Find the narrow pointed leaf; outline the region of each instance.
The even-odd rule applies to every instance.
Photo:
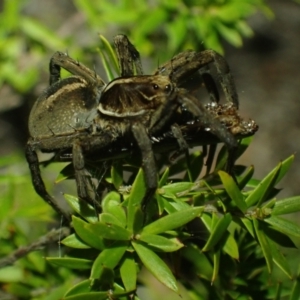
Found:
[[[100,220],[102,223],[109,224],[113,224],[118,226],[124,228],[124,224],[122,224],[118,218],[114,215],[110,213],[102,213],[100,216]]]
[[[97,232],[99,236],[105,239],[116,240],[122,240],[127,241],[125,240],[130,240],[131,238],[132,233],[130,232],[126,229],[120,226],[114,224],[98,222],[98,223],[91,224],[87,224],[85,227],[90,230],[94,232]]]
[[[275,184],[276,184],[281,181],[282,177],[283,178],[290,168],[294,160],[295,156],[296,155],[292,155],[288,157],[288,158],[281,162],[281,166],[280,171],[277,177],[276,178]]]
[[[121,185],[122,185],[123,181],[123,172],[122,165],[119,163],[114,163],[111,169],[111,174],[112,182],[116,190],[118,190]]]
[[[272,240],[268,239],[268,242],[270,245],[272,253],[272,257],[275,264],[291,279],[293,278],[290,268],[286,259],[280,251],[277,246]]]
[[[163,236],[158,235],[146,234],[142,234],[139,239],[139,240],[144,242],[148,244],[150,246],[158,249],[165,252],[171,252],[176,251],[183,247],[184,245],[178,239],[174,238],[167,238]]]
[[[87,280],[82,281],[75,285],[70,289],[66,292],[65,297],[76,295],[84,293],[86,293],[90,292],[91,282],[91,280],[89,279],[85,279]]]
[[[167,265],[166,265],[164,261],[159,258],[159,256],[147,247],[141,244],[136,242],[132,242],[132,244],[142,262],[149,271],[162,283],[170,289],[177,293],[178,293],[178,288],[175,277],[174,276]]]
[[[253,222],[257,238],[260,245],[266,261],[269,273],[273,272],[272,271],[273,265],[272,257],[272,253],[270,245],[266,236],[262,229],[261,229],[259,225],[259,221],[257,219],[253,218]]]
[[[226,239],[225,243],[223,247],[223,251],[225,252],[233,258],[237,260],[239,259],[239,251],[237,243],[234,238],[233,235],[228,232],[228,237]]]
[[[73,178],[74,176],[74,168],[72,163],[70,163],[64,167],[60,172],[56,179],[55,178],[55,183],[59,183],[69,178]]]
[[[85,222],[79,218],[73,215],[72,220],[73,226],[77,235],[86,243],[92,247],[96,249],[101,250],[105,248],[105,245],[103,240],[98,233],[91,229],[92,228],[87,227],[88,223]]]
[[[263,219],[265,220],[264,221],[271,225],[277,230],[287,235],[291,235],[299,238],[300,236],[300,227],[296,224],[288,220],[276,216],[272,216],[268,218]]]
[[[213,273],[211,281],[212,284],[215,281],[219,273],[220,259],[220,250],[218,250],[213,253]]]
[[[178,193],[182,193],[184,191],[189,191],[194,185],[194,183],[192,182],[176,182],[178,183],[174,183],[163,186],[160,190],[162,195],[165,197],[169,197],[172,198],[176,197],[177,192]]]
[[[245,200],[246,203],[248,207],[250,207],[256,205],[263,202],[266,199],[269,192],[272,189],[276,182],[276,179],[280,171],[281,167],[281,162],[277,167],[272,170],[259,184],[250,194]]]
[[[72,234],[70,235],[61,241],[62,244],[68,247],[80,249],[87,249],[91,248],[90,245],[86,244],[83,240],[80,239],[78,235],[74,234]]]
[[[127,243],[119,243],[103,250],[98,256],[94,262],[91,271],[90,279],[97,279],[101,276],[104,271],[105,267],[106,268],[113,270],[117,265],[120,261],[124,254],[127,249],[128,245]]]
[[[239,189],[242,190],[248,183],[251,179],[254,173],[254,168],[255,167],[251,166],[244,172],[243,177],[240,178],[238,182]]]
[[[99,35],[100,39],[103,44],[104,51],[108,54],[110,64],[112,64],[115,71],[119,76],[120,73],[119,66],[117,57],[116,53],[109,42],[103,35]]]
[[[122,281],[127,292],[128,291],[134,290],[136,289],[137,279],[137,268],[135,260],[134,261],[133,257],[128,255],[128,256],[125,257],[120,268],[120,273]]]
[[[223,216],[225,217],[220,218],[216,224],[213,228],[209,237],[209,238],[203,248],[202,251],[207,251],[211,249],[218,243],[223,236],[232,220],[231,214],[228,213]]]
[[[132,186],[131,192],[128,199],[127,203],[128,209],[127,226],[128,230],[133,231],[134,229],[134,224],[136,224],[136,220],[135,219],[137,215],[136,216],[137,209],[142,206],[141,205],[143,199],[146,192],[146,187],[144,175],[144,174],[141,168],[138,173]]]
[[[233,179],[230,175],[223,171],[219,171],[218,173],[225,188],[229,196],[235,203],[240,210],[244,213],[245,213],[247,209],[247,205],[245,201],[244,202],[244,197],[243,195],[236,184]]]
[[[164,172],[159,181],[159,185],[157,186],[161,187],[165,185],[166,185],[167,179],[168,181],[169,173],[169,169],[170,171],[169,167],[167,167]]]
[[[98,215],[97,217],[96,212],[95,208],[91,207],[90,205],[83,201],[79,201],[78,197],[72,196],[74,195],[64,194],[64,196],[68,203],[73,209],[76,212],[83,217],[83,218],[92,223],[98,221]]]
[[[117,225],[124,227],[126,226],[126,214],[124,208],[121,203],[120,196],[120,194],[114,191],[112,191],[106,195],[102,201],[103,214],[104,213],[108,213],[114,216],[118,221]]]
[[[244,225],[253,238],[255,237],[254,229],[253,225],[253,221],[249,220],[251,219],[245,218],[241,218],[241,220]]]
[[[300,290],[300,272],[299,272],[296,279],[295,280],[293,285],[292,292],[290,296],[289,300],[299,300]]]
[[[85,299],[94,300],[104,300],[108,299],[108,292],[106,291],[102,292],[95,292],[83,293],[75,295],[72,295],[62,299],[66,300],[87,300]]]
[[[182,211],[179,211],[161,218],[148,225],[143,229],[142,234],[157,234],[180,227],[191,221],[202,213],[204,209],[203,207],[195,207],[193,208],[189,208]]]
[[[300,196],[296,196],[294,197],[288,198],[281,200],[276,201],[272,211],[272,215],[280,215],[292,213],[300,211]]]
[[[187,168],[188,166],[187,174],[184,179],[188,179],[191,183],[192,182],[196,181],[199,176],[201,171],[203,167],[203,152],[197,151],[198,152],[194,152],[192,155],[191,154],[187,160]]]
[[[91,269],[93,262],[92,260],[75,258],[58,257],[58,258],[51,257],[47,257],[46,260],[53,264],[60,266],[66,267],[68,268],[84,270],[85,269]]]
[[[273,227],[266,223],[263,223],[263,229],[265,233],[268,237],[270,239],[276,244],[277,244],[282,247],[291,248],[297,248],[295,244],[288,234],[287,235],[277,230]]]
[[[199,277],[200,277],[208,281],[208,282],[212,279],[213,275],[213,269],[212,262],[208,257],[207,255],[203,253],[200,248],[194,245],[188,244],[187,247],[186,247],[181,250],[183,257],[192,263]]]

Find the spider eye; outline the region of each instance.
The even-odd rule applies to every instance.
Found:
[[[153,84],[153,88],[156,90],[160,87],[156,84]]]
[[[165,90],[168,91],[170,90],[170,84],[169,84],[165,86]]]

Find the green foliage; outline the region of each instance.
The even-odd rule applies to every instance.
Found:
[[[61,38],[51,29],[49,25],[27,16],[21,11],[31,2],[28,0],[4,0],[3,10],[0,14],[0,86],[5,82],[21,93],[25,93],[31,90],[37,82],[41,71],[40,66],[46,69],[45,57],[50,57],[55,50],[64,51],[69,48],[72,52],[72,56],[82,61],[89,60],[98,46],[97,33],[104,34],[112,27],[115,33],[126,33],[134,42],[136,47],[145,55],[151,56],[157,60],[164,61],[183,49],[190,48],[197,49],[210,48],[222,53],[222,39],[236,47],[242,46],[242,38],[252,36],[252,31],[246,21],[249,16],[259,11],[263,12],[267,17],[272,17],[272,13],[263,0],[229,0],[185,1],[181,0],[171,1],[167,0],[150,2],[145,0],[133,1],[90,1],[78,0],[74,1],[76,8],[86,16],[86,23],[90,30],[89,34],[95,36],[93,43],[80,47],[76,42],[76,38],[74,34]],[[161,49],[169,49],[167,51],[154,52]]]
[[[212,172],[209,176],[199,177],[201,170],[194,164],[186,173],[191,172],[197,175],[198,179],[194,181],[177,181],[178,175],[172,173],[172,182],[164,171],[159,179],[161,184],[145,216],[142,212],[141,203],[145,190],[143,171],[136,169],[130,193],[122,196],[126,199],[122,201],[119,193],[115,191],[109,192],[103,200],[103,210],[97,219],[90,214],[94,209],[87,204],[79,202],[76,197],[67,195],[66,198],[80,217],[73,217],[74,233],[61,242],[67,247],[76,249],[77,256],[69,255],[58,258],[47,258],[53,264],[78,270],[89,270],[89,276],[70,289],[65,295],[65,299],[106,299],[110,298],[125,299],[139,293],[138,285],[139,271],[143,266],[161,283],[177,294],[188,293],[192,299],[201,299],[206,296],[213,299],[272,299],[277,292],[278,298],[288,294],[292,300],[298,288],[298,280],[295,281],[293,294],[288,292],[288,284],[278,287],[278,272],[282,272],[281,278],[293,279],[295,275],[288,260],[283,254],[284,248],[295,248],[293,238],[299,238],[300,227],[287,219],[280,216],[288,213],[299,212],[299,196],[278,200],[274,198],[277,191],[275,187],[283,177],[290,167],[294,157],[291,156],[278,164],[262,181],[253,180],[246,169],[237,176],[237,183],[224,171]],[[175,267],[174,254],[184,267],[177,266],[177,280],[173,272]],[[252,139],[243,140],[243,148]],[[193,153],[188,159],[194,159]],[[202,153],[197,154],[203,159]]]
[[[54,51],[58,49],[66,49],[66,45],[55,33],[50,31],[46,26],[21,13],[22,8],[27,1],[19,0],[7,0],[3,2],[4,7],[0,15],[0,86],[5,82],[23,94],[31,89],[38,80],[39,76],[39,70],[37,67],[44,58],[46,49],[50,49]]]
[[[0,158],[0,167],[1,171],[0,180],[1,198],[0,207],[0,279],[1,291],[8,294],[7,298],[4,294],[0,294],[1,299],[11,299],[10,294],[21,299],[60,299],[72,283],[76,277],[67,269],[59,268],[55,268],[44,260],[45,255],[57,255],[58,251],[56,245],[54,252],[49,248],[44,252],[39,251],[33,252],[22,258],[12,265],[7,265],[4,261],[9,256],[14,262],[15,258],[22,257],[22,251],[15,253],[15,250],[30,243],[34,242],[37,237],[42,236],[49,231],[49,226],[53,220],[51,208],[38,198],[32,187],[31,181],[28,176],[28,167],[22,156],[18,154]],[[51,296],[47,298],[46,295],[51,292]],[[13,253],[17,256],[10,257]]]
[[[157,48],[149,38],[154,38],[156,42],[160,44],[163,50],[166,46],[169,50],[169,53],[175,53],[184,48],[210,48],[222,53],[223,49],[220,40],[222,38],[231,44],[236,47],[242,46],[242,37],[249,37],[253,34],[251,29],[246,22],[247,18],[258,10],[271,17],[272,13],[262,0],[233,0],[187,1],[181,0],[171,1],[167,0],[161,1],[152,1],[150,5],[148,0],[134,1],[90,2],[82,0],[76,0],[75,2],[78,8],[85,13],[92,29],[99,28],[105,28],[114,24],[119,24],[122,31],[129,35],[131,39],[135,41],[135,45],[145,54],[152,54]]]
[[[218,153],[213,145],[205,158],[205,151],[198,151],[171,164],[165,155],[159,161],[159,187],[152,201],[144,214],[141,204],[145,191],[143,171],[130,165],[127,160],[114,161],[111,168],[102,176],[113,188],[102,201],[102,213],[96,216],[94,209],[71,194],[65,194],[65,199],[76,214],[72,220],[74,232],[61,241],[62,248],[55,246],[44,251],[34,252],[19,260],[13,265],[0,269],[0,282],[2,291],[22,299],[134,299],[139,300],[140,285],[147,286],[154,295],[157,290],[145,281],[141,274],[145,269],[163,285],[169,293],[164,294],[164,298],[180,295],[186,299],[298,299],[300,288],[300,274],[291,260],[291,252],[299,245],[300,227],[283,215],[300,212],[299,196],[282,199],[274,198],[279,191],[276,187],[289,169],[293,160],[292,156],[281,162],[261,180],[253,179],[254,167],[236,166],[237,182],[222,170],[226,161],[226,152],[224,148]],[[253,33],[244,20],[258,9],[270,17],[270,11],[263,2],[258,0],[238,1],[196,1],[153,1],[150,15],[147,1],[90,2],[77,0],[75,4],[86,16],[91,30],[117,23],[123,31],[128,32],[138,49],[143,53],[153,54],[158,48],[169,49],[164,53],[169,57],[183,48],[199,48],[202,41],[206,47],[222,51],[220,37],[237,46],[241,46],[242,36],[249,36]],[[6,0],[0,20],[0,44],[0,79],[22,92],[28,91],[36,82],[38,74],[37,66],[45,57],[46,50],[65,50],[72,40],[63,41],[47,28],[36,21],[20,14],[21,7],[26,1],[12,1]],[[51,210],[34,192],[28,176],[10,169],[10,165],[28,168],[18,156],[0,159],[0,167],[6,170],[6,175],[1,175],[0,244],[0,256],[5,257],[21,246],[32,242],[37,237],[46,233],[53,219]],[[98,49],[109,80],[119,75],[115,54],[106,39],[101,36],[101,43],[96,42],[90,48]],[[20,69],[16,63],[23,56],[23,47],[28,48],[32,64]],[[73,179],[72,168],[65,166],[59,174],[57,182]],[[239,152],[240,156],[246,149],[252,139],[248,138],[241,141]],[[78,58],[83,57],[83,50],[72,45],[72,53],[78,53]],[[122,175],[126,171],[132,175],[125,180]],[[161,292],[153,297],[159,300]],[[93,168],[102,167],[100,163]],[[131,188],[122,189],[123,185]]]

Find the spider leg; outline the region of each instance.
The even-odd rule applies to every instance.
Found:
[[[30,144],[26,145],[25,153],[26,157],[29,167],[31,173],[32,181],[34,188],[38,195],[46,201],[56,212],[64,217],[67,221],[68,222],[70,222],[70,215],[63,210],[61,208],[56,202],[53,197],[50,196],[46,190],[45,185],[41,176],[40,171],[38,158],[36,153],[33,148]]]
[[[115,47],[117,54],[119,62],[120,67],[121,77],[126,76],[142,75],[143,73],[142,66],[140,58],[140,54],[134,46],[125,35],[119,35],[115,36],[114,41]]]
[[[172,133],[178,144],[179,148],[178,152],[187,152],[187,151],[189,147],[187,143],[182,134],[182,132],[178,124],[176,124],[176,123],[172,125],[171,128]]]
[[[237,140],[231,132],[229,132],[225,125],[224,125],[216,118],[211,115],[202,105],[197,98],[189,94],[182,92],[180,95],[179,101],[183,103],[187,107],[189,111],[193,113],[195,117],[199,118],[199,122],[206,128],[206,130],[210,131],[218,137],[221,141],[225,143],[228,149],[228,156],[227,163],[225,168],[228,173],[232,175],[233,173],[233,168],[235,160],[235,155],[238,144]]]
[[[78,197],[83,200],[90,204],[91,206],[95,208],[98,213],[100,210],[100,206],[98,202],[89,195],[90,181],[88,177],[89,176],[85,167],[85,159],[84,157],[82,148],[80,144],[80,141],[75,141],[73,144],[72,150],[73,160],[74,172],[77,188]]]
[[[228,102],[231,102],[238,108],[239,105],[238,98],[233,78],[228,65],[224,57],[220,55],[216,52],[212,50],[206,50],[201,52],[189,51],[185,51],[173,57],[170,61],[158,68],[154,74],[158,74],[170,76],[171,80],[176,83],[178,87],[181,87],[182,82],[185,82],[187,77],[188,78],[192,77],[199,70],[204,73],[207,73],[208,67],[209,64],[213,63],[216,69],[219,81],[223,90],[225,97]],[[208,87],[208,91],[212,88]]]
[[[81,77],[85,79],[89,83],[94,86],[96,86],[100,88],[104,86],[105,82],[101,78],[100,76],[96,74],[96,73],[77,61],[73,59],[66,54],[62,52],[56,51],[52,57],[49,64],[50,80],[50,86],[59,81],[61,77],[60,76],[60,71],[62,67],[73,74]]]
[[[146,128],[140,123],[135,123],[132,127],[132,131],[135,139],[140,149],[142,158],[142,167],[144,171],[147,190],[143,200],[142,207],[144,211],[155,192],[157,188],[157,178],[156,165],[154,156],[152,148],[152,144],[147,132]]]
[[[210,73],[206,71],[204,72],[199,71],[201,72],[203,82],[210,97],[210,101],[218,103],[220,99],[219,93],[217,87],[213,78]]]

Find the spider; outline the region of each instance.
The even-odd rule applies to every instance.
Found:
[[[142,167],[144,171],[147,190],[144,200],[145,205],[151,198],[157,187],[157,175],[152,145],[155,136],[164,131],[169,131],[183,151],[187,146],[184,135],[184,124],[179,124],[183,111],[187,111],[194,116],[198,127],[205,128],[227,145],[228,149],[234,151],[238,144],[235,136],[236,132],[232,132],[230,128],[238,128],[242,123],[240,118],[232,127],[233,119],[237,116],[238,100],[233,79],[228,66],[224,58],[212,50],[206,50],[201,52],[185,51],[175,56],[168,62],[161,66],[151,75],[143,75],[139,53],[125,35],[117,35],[114,40],[121,72],[121,76],[106,84],[95,72],[61,52],[56,52],[52,57],[49,64],[50,74],[50,86],[41,95],[34,104],[29,117],[29,129],[30,137],[26,147],[26,156],[31,172],[33,184],[36,192],[58,212],[69,220],[69,215],[63,211],[53,198],[47,192],[40,173],[38,157],[36,151],[59,153],[65,151],[71,153],[79,198],[84,200],[100,209],[100,205],[89,196],[86,181],[85,156],[91,153],[103,153],[118,143],[128,143],[137,145],[142,157]],[[215,66],[227,103],[228,111],[233,112],[230,118],[225,109],[220,109],[217,90],[209,75],[208,66],[211,62]],[[191,91],[199,84],[200,79],[205,84],[211,99],[215,105],[211,105],[210,109],[204,107]],[[64,79],[60,79],[60,71],[62,67],[74,75]],[[251,134],[256,130],[255,123],[250,123],[243,127]],[[232,157],[228,161],[227,170],[231,172],[234,161]],[[221,120],[222,113],[218,113],[217,109],[223,111],[223,120]]]

